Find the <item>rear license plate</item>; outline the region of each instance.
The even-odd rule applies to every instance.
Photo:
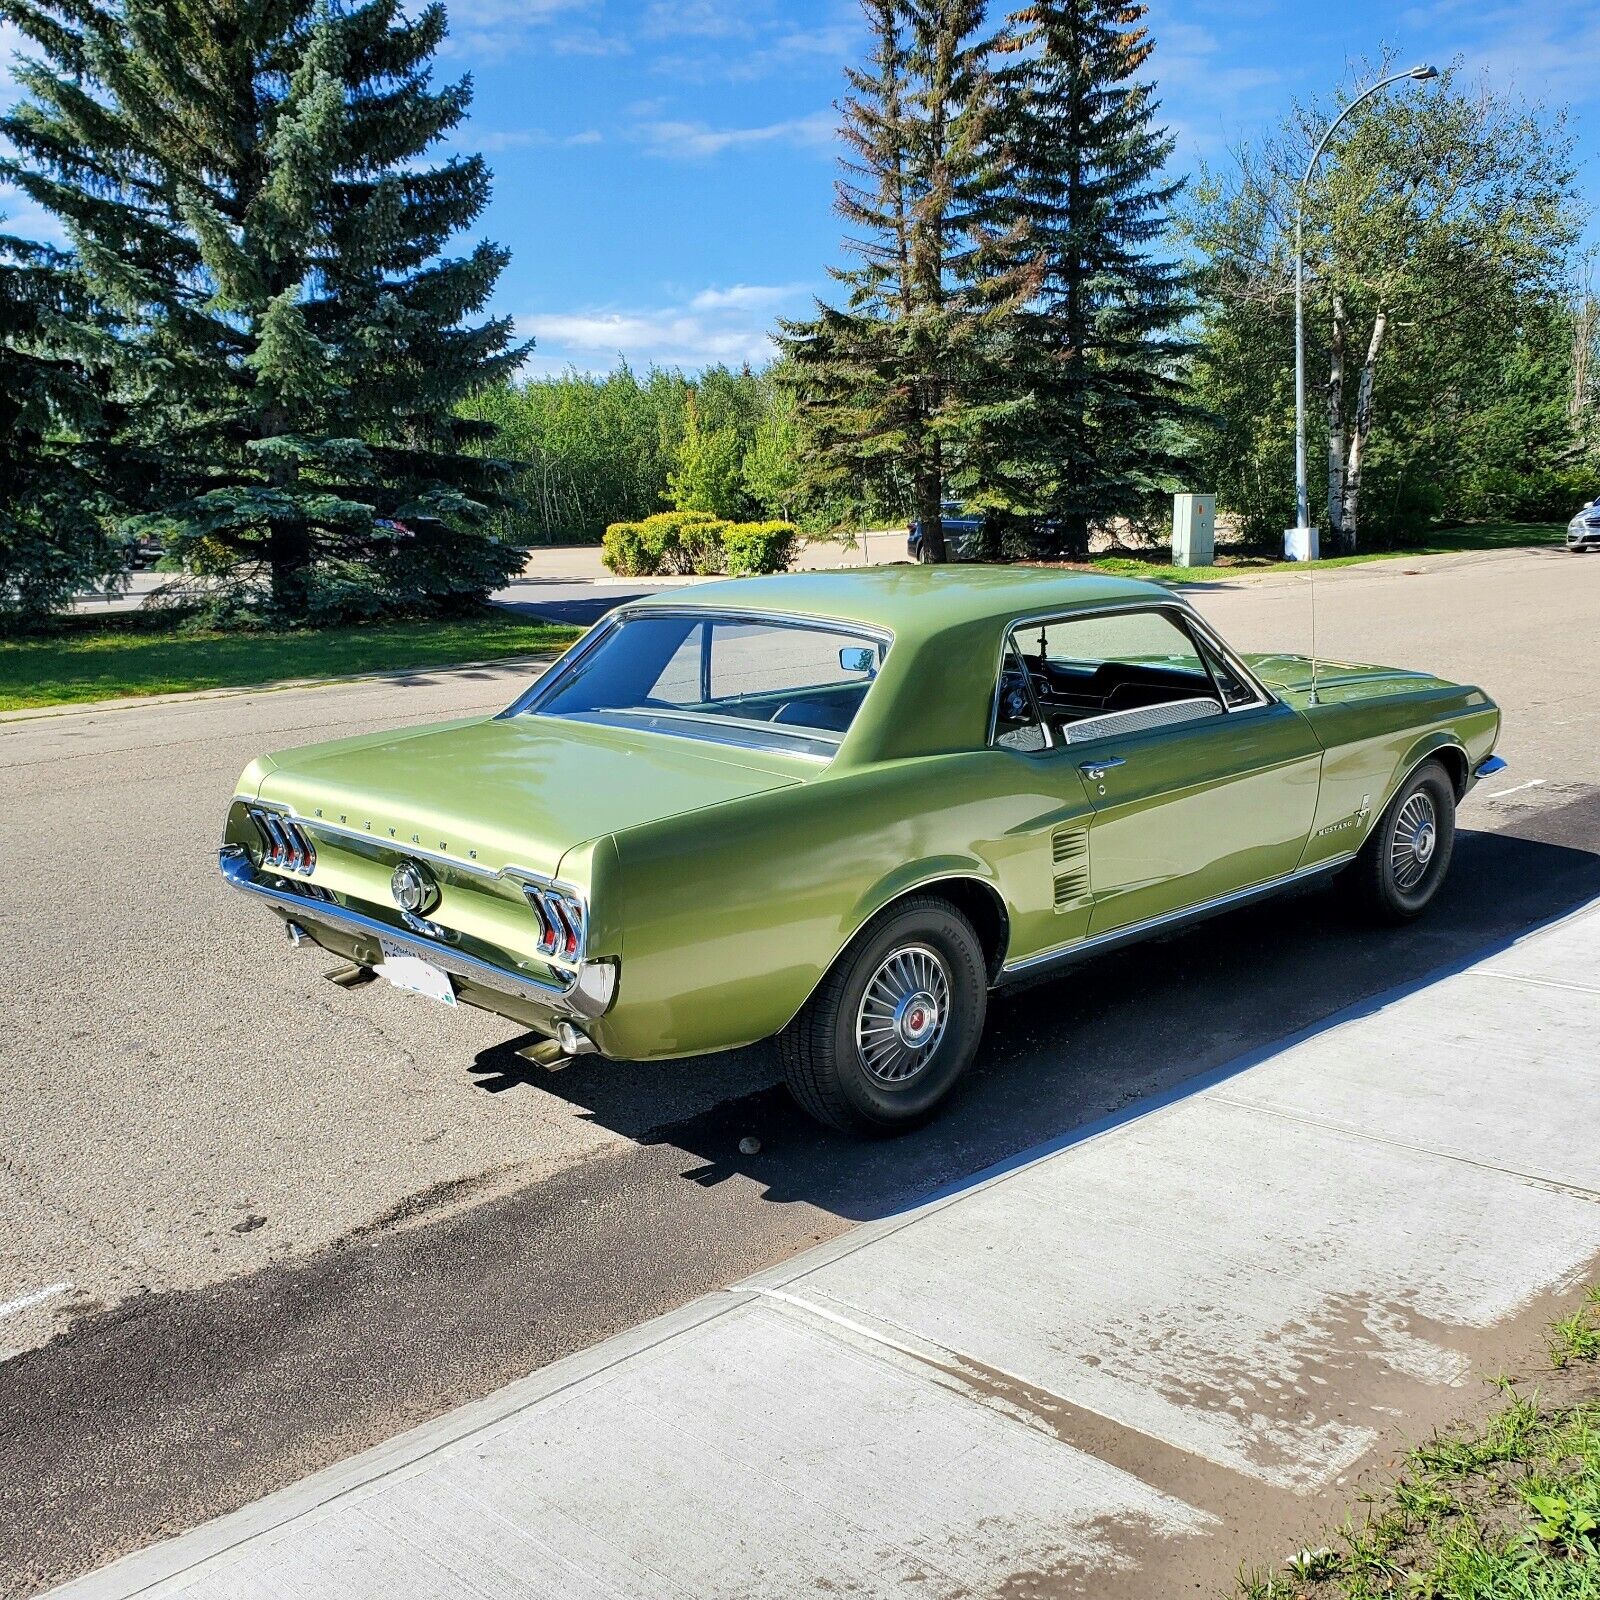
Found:
[[[450,976],[440,968],[386,940],[380,940],[384,959],[374,970],[394,986],[451,1005],[458,1003]]]

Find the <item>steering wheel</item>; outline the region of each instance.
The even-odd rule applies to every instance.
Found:
[[[1036,697],[1041,697],[1041,690],[1047,687],[1040,679],[1025,668],[1014,665],[1007,665],[1002,672],[1000,680],[1000,704],[1002,716],[1007,720],[1020,721],[1028,718],[1032,711],[1028,691],[1031,678]]]

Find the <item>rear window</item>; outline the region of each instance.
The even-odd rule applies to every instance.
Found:
[[[539,685],[516,712],[632,726],[722,742],[830,755],[850,726],[887,653],[887,641],[859,630],[818,624],[690,612],[653,612],[625,617],[547,685]]]

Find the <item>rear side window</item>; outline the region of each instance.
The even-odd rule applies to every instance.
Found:
[[[681,611],[627,617],[542,693],[538,688],[515,711],[574,719],[630,724],[681,735],[829,754],[850,726],[886,655],[887,642],[852,629]]]

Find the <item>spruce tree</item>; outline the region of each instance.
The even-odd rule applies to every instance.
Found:
[[[284,618],[329,618],[385,610],[446,610],[476,601],[517,566],[518,553],[484,534],[503,470],[473,447],[482,426],[456,417],[456,402],[521,362],[505,318],[475,321],[508,257],[488,242],[455,259],[440,254],[486,205],[490,176],[479,156],[428,163],[426,152],[466,115],[470,83],[433,87],[429,66],[447,25],[438,3],[409,18],[393,0],[0,0],[0,7],[45,58],[17,71],[26,98],[0,126],[16,153],[4,174],[67,225],[87,287],[117,320],[129,419],[120,443],[141,474],[146,526],[161,528],[189,564],[248,605]]]
[[[1000,382],[975,416],[970,466],[988,496],[1040,521],[1052,543],[1075,559],[1086,557],[1092,528],[1138,511],[1180,466],[1177,423],[1185,414],[1181,369],[1189,348],[1178,330],[1190,307],[1182,268],[1154,253],[1183,184],[1162,176],[1175,142],[1155,121],[1159,108],[1150,84],[1138,78],[1154,47],[1144,27],[1145,5],[1124,0],[1035,0],[1012,14],[1002,46],[1011,58],[999,73],[1007,126],[994,142],[1004,228],[991,253],[1029,280],[1028,298],[1007,320]]]
[[[814,445],[813,488],[848,487],[860,500],[906,499],[925,530],[927,558],[944,560],[941,506],[974,372],[984,360],[986,324],[1006,305],[999,273],[981,283],[979,265],[990,225],[987,145],[995,109],[990,61],[993,49],[982,0],[862,0],[874,44],[868,66],[846,69],[848,93],[840,106],[846,152],[835,207],[852,231],[845,243],[854,263],[829,271],[846,292],[842,307],[819,301],[816,319],[784,324],[784,346],[793,360],[803,423]]]
[[[122,567],[121,546],[104,531],[111,511],[94,446],[103,412],[98,384],[102,338],[64,257],[50,247],[0,234],[0,624],[37,627],[79,591],[101,582]]]

